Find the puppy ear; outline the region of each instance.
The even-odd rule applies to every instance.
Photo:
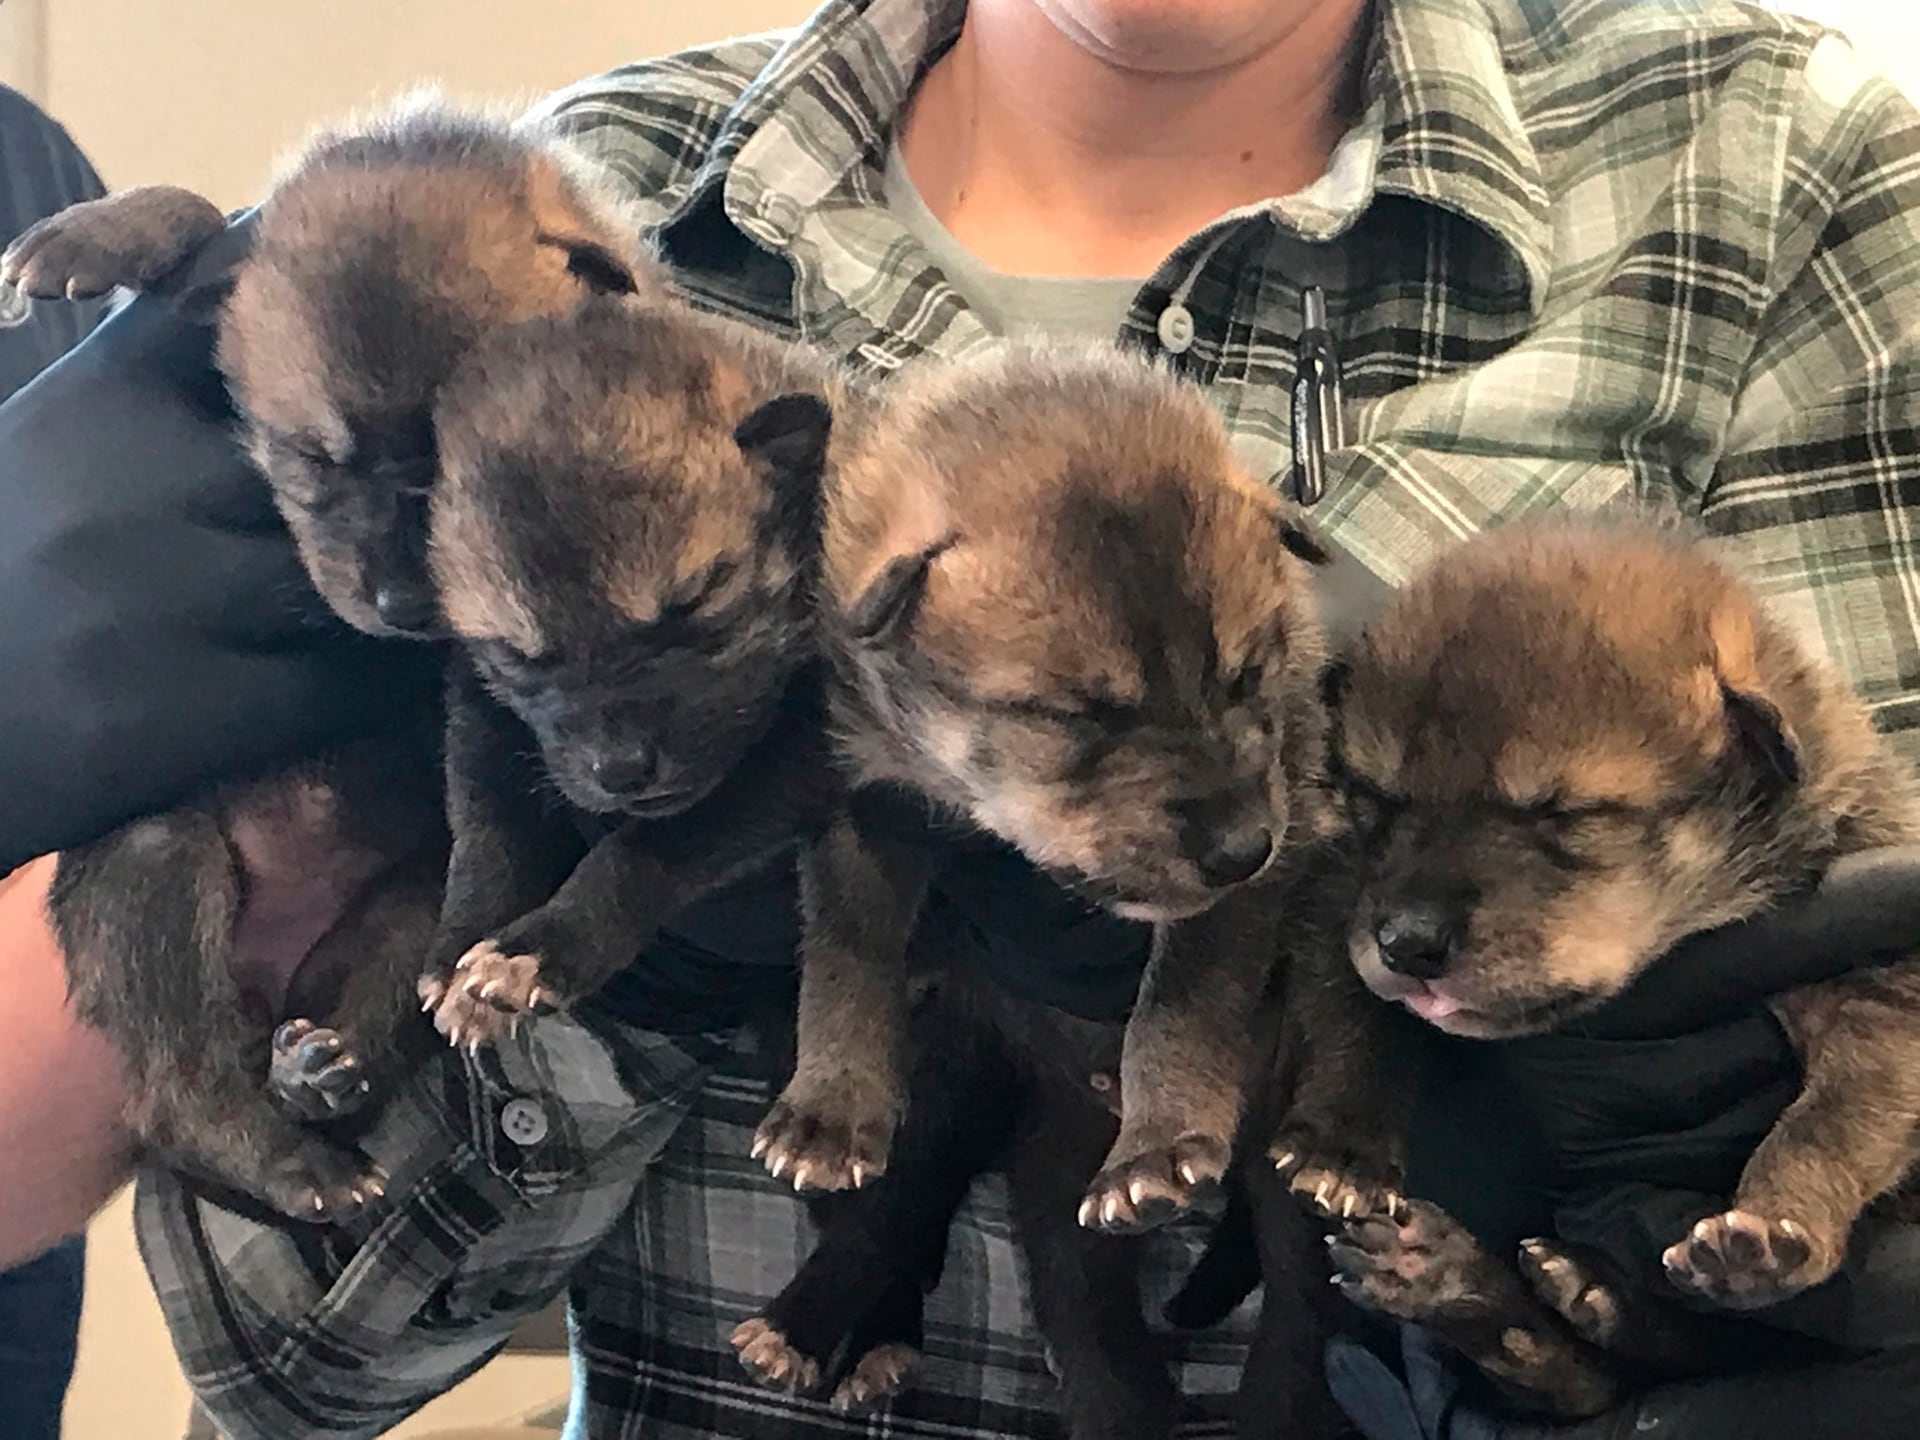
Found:
[[[734,432],[734,441],[749,459],[780,475],[807,477],[815,482],[824,468],[833,415],[824,398],[808,393],[788,393],[765,402],[738,423]]]
[[[636,293],[637,285],[632,269],[608,248],[597,242],[577,237],[544,233],[537,237],[543,243],[552,245],[566,253],[566,270],[593,293],[627,295]]]
[[[864,644],[874,644],[898,632],[911,618],[923,596],[933,561],[956,542],[957,535],[950,532],[923,548],[892,557],[846,610],[846,624],[854,638]]]
[[[1719,688],[1733,753],[1741,757],[1765,794],[1776,795],[1798,785],[1803,773],[1801,750],[1797,739],[1778,707],[1758,693],[1736,689],[1722,678]]]
[[[1762,793],[1771,797],[1798,784],[1803,770],[1799,741],[1779,707],[1768,696],[1760,673],[1752,612],[1744,605],[1728,604],[1716,609],[1709,617],[1708,626],[1714,657],[1715,692],[1724,717],[1732,755],[1737,756]]]
[[[736,425],[733,438],[745,456],[764,475],[773,496],[766,515],[777,532],[790,538],[797,537],[803,549],[811,550],[819,537],[822,498],[822,481],[832,420],[830,408],[818,395],[792,392],[765,402]]]

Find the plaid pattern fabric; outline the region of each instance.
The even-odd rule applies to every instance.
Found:
[[[420,1071],[383,1110],[363,1146],[390,1174],[389,1199],[356,1225],[326,1228],[259,1223],[202,1199],[170,1172],[148,1168],[137,1179],[135,1221],[141,1249],[185,1374],[200,1403],[225,1435],[274,1440],[295,1436],[377,1436],[491,1357],[520,1324],[564,1290],[572,1273],[626,1215],[639,1177],[686,1113],[720,1044],[704,1037],[665,1038],[556,1016],[525,1027],[517,1044],[472,1057],[450,1050]]]
[[[572,1302],[585,1399],[571,1432],[596,1437],[838,1437],[876,1434],[934,1440],[963,1436],[1059,1437],[1058,1390],[1030,1320],[1023,1275],[1011,1237],[1003,1184],[995,1177],[982,1178],[953,1228],[942,1279],[926,1304],[926,1350],[906,1388],[876,1415],[841,1416],[820,1403],[765,1390],[751,1381],[725,1340],[735,1324],[755,1313],[791,1279],[812,1248],[812,1233],[803,1207],[748,1154],[752,1135],[772,1098],[772,1088],[742,1059],[716,1070],[640,1187],[634,1207],[576,1276]],[[1220,1328],[1180,1340],[1178,1374],[1186,1399],[1182,1437],[1230,1435],[1230,1404],[1251,1331],[1252,1307],[1245,1307]],[[1157,1315],[1204,1240],[1197,1227],[1183,1226],[1153,1237],[1143,1278],[1149,1316]]]
[[[1365,116],[1326,185],[1222,217],[1183,244],[1138,295],[1125,338],[1153,352],[1159,314],[1179,302],[1195,317],[1193,343],[1166,362],[1208,389],[1251,466],[1285,474],[1293,342],[1304,285],[1322,284],[1345,363],[1351,445],[1333,455],[1317,519],[1334,541],[1394,583],[1459,535],[1542,508],[1633,499],[1694,515],[1788,621],[1833,656],[1899,744],[1920,751],[1920,125],[1911,106],[1814,25],[1717,0],[1383,0],[1369,58]],[[713,1042],[531,1026],[522,1084],[559,1123],[558,1150],[530,1173],[498,1139],[500,1082],[449,1060],[425,1073],[386,1118],[375,1148],[398,1182],[369,1234],[289,1234],[212,1211],[162,1176],[143,1180],[140,1233],[190,1375],[218,1420],[235,1436],[372,1435],[467,1372],[570,1275],[585,1364],[581,1427],[591,1436],[846,1433],[1055,1434],[1052,1391],[1029,1326],[1002,1203],[987,1182],[958,1223],[921,1381],[879,1421],[844,1421],[748,1387],[724,1342],[727,1331],[788,1279],[809,1241],[802,1210],[745,1156],[765,1096],[745,1060],[726,1060],[700,1084]],[[660,245],[700,303],[814,342],[874,373],[982,343],[985,327],[883,205],[885,138],[917,74],[959,30],[962,0],[835,0],[797,34],[748,38],[610,73],[553,97],[544,111],[638,196]],[[1227,1390],[1238,1354],[1231,1330],[1191,1352],[1185,1381],[1196,1398]]]
[[[142,1172],[135,1214],[140,1245],[187,1379],[221,1434],[239,1440],[378,1436],[497,1353],[520,1323],[570,1286],[580,1381],[571,1434],[595,1437],[862,1435],[878,1422],[759,1389],[739,1366],[726,1336],[790,1280],[810,1249],[812,1232],[802,1204],[748,1155],[753,1132],[773,1093],[752,1046],[704,1036],[670,1039],[604,1022],[554,1018],[530,1022],[514,1047],[473,1060],[451,1051],[421,1072],[384,1110],[366,1148],[390,1171],[392,1202],[352,1229],[291,1228],[241,1217],[202,1198],[167,1171]],[[984,1177],[956,1227],[942,1280],[929,1302],[923,1365],[880,1423],[897,1436],[1058,1435],[1057,1389],[1031,1324],[1000,1181]],[[1182,1436],[1230,1434],[1228,1408],[1252,1325],[1250,1306],[1182,1347],[1179,1373],[1190,1413]],[[1204,1239],[1189,1225],[1153,1237],[1143,1278],[1150,1314],[1157,1314]]]

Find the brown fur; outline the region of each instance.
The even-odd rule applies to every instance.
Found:
[[[1341,696],[1337,764],[1353,797],[1369,865],[1348,943],[1354,965],[1371,988],[1453,1034],[1495,1038],[1537,1033],[1571,1021],[1618,993],[1683,936],[1763,912],[1814,884],[1839,857],[1920,837],[1912,776],[1874,732],[1860,703],[1763,610],[1755,596],[1681,532],[1618,519],[1517,523],[1459,547],[1406,589],[1364,635]],[[1832,1275],[1860,1213],[1911,1173],[1920,1141],[1920,961],[1790,991],[1775,1004],[1804,1065],[1803,1091],[1748,1163],[1726,1213],[1675,1239],[1666,1261],[1675,1284],[1731,1308],[1771,1303]],[[1595,1409],[1611,1396],[1603,1368],[1553,1325],[1529,1313],[1505,1267],[1475,1253],[1434,1267],[1450,1222],[1440,1213],[1418,1215],[1423,1261],[1376,1224],[1353,1254],[1400,1254],[1386,1269],[1434,1269],[1421,1293],[1437,1304],[1447,1276],[1501,1302],[1527,1344],[1485,1330],[1462,1347],[1512,1386],[1553,1410]]]
[[[431,557],[437,586],[464,657],[451,706],[448,757],[455,850],[442,929],[422,985],[441,1029],[458,1044],[497,1040],[523,1013],[582,999],[625,965],[672,912],[799,841],[833,788],[822,745],[812,599],[831,399],[852,403],[832,369],[805,351],[674,301],[596,297],[570,311],[501,329],[481,343],[447,386],[435,413],[445,473],[433,499]]]
[[[836,674],[835,727],[855,786],[903,788],[1015,846],[1049,874],[1118,915],[1155,922],[1159,937],[1126,1042],[1122,1132],[1083,1202],[1082,1223],[1119,1231],[1157,1224],[1219,1183],[1251,1066],[1249,1017],[1277,951],[1268,885],[1248,885],[1320,829],[1314,785],[1323,729],[1315,684],[1323,655],[1302,557],[1318,555],[1289,509],[1241,472],[1202,393],[1113,350],[1006,347],[964,363],[926,367],[896,379],[836,470],[823,551],[823,607]],[[856,810],[837,826],[808,868],[798,1070],[756,1140],[774,1172],[831,1189],[880,1172],[900,1104],[901,956],[926,883],[926,859],[863,830]]]

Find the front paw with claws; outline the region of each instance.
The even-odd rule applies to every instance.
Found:
[[[455,1046],[473,1049],[510,1038],[526,1015],[551,1013],[561,1007],[562,997],[543,980],[539,955],[510,953],[491,939],[473,947],[455,965],[452,976],[443,981],[429,977],[421,985],[422,1000],[431,1007],[436,1028]]]
[[[1116,1142],[1114,1155],[1091,1183],[1079,1209],[1078,1220],[1081,1226],[1112,1234],[1136,1234],[1155,1228],[1187,1212],[1215,1213],[1222,1207],[1222,1182],[1229,1160],[1229,1143],[1212,1136],[1188,1134],[1164,1144],[1136,1147]]]
[[[1369,1159],[1356,1149],[1335,1144],[1309,1127],[1292,1125],[1284,1126],[1267,1153],[1276,1170],[1292,1192],[1323,1218],[1350,1219],[1356,1216],[1382,1214],[1397,1219],[1405,1214],[1407,1203],[1399,1188],[1401,1179],[1395,1167]]]
[[[792,1085],[776,1100],[756,1131],[752,1152],[775,1178],[787,1180],[799,1191],[826,1191],[856,1189],[885,1172],[899,1109],[885,1088],[866,1084],[850,1076],[838,1080]]]
[[[1746,1211],[1734,1210],[1702,1219],[1687,1236],[1664,1252],[1663,1262],[1670,1280],[1680,1289],[1732,1309],[1757,1308],[1775,1303],[1829,1279],[1839,1265],[1841,1246],[1823,1245],[1803,1226],[1788,1219],[1772,1219]]]
[[[371,1088],[360,1060],[339,1033],[303,1018],[282,1023],[272,1038],[268,1087],[277,1100],[302,1120],[317,1122],[351,1115],[366,1100]]]
[[[1497,1266],[1465,1228],[1437,1207],[1423,1201],[1407,1201],[1399,1219],[1381,1212],[1350,1220],[1327,1240],[1334,1283],[1346,1297],[1365,1308],[1408,1321],[1420,1321],[1485,1297],[1499,1277],[1488,1273]]]

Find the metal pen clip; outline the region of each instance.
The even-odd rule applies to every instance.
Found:
[[[1293,460],[1291,475],[1292,498],[1306,507],[1317,503],[1326,492],[1326,455],[1345,444],[1339,362],[1332,335],[1326,327],[1325,295],[1320,286],[1309,286],[1302,294],[1302,328],[1296,343],[1296,372],[1291,401]]]

